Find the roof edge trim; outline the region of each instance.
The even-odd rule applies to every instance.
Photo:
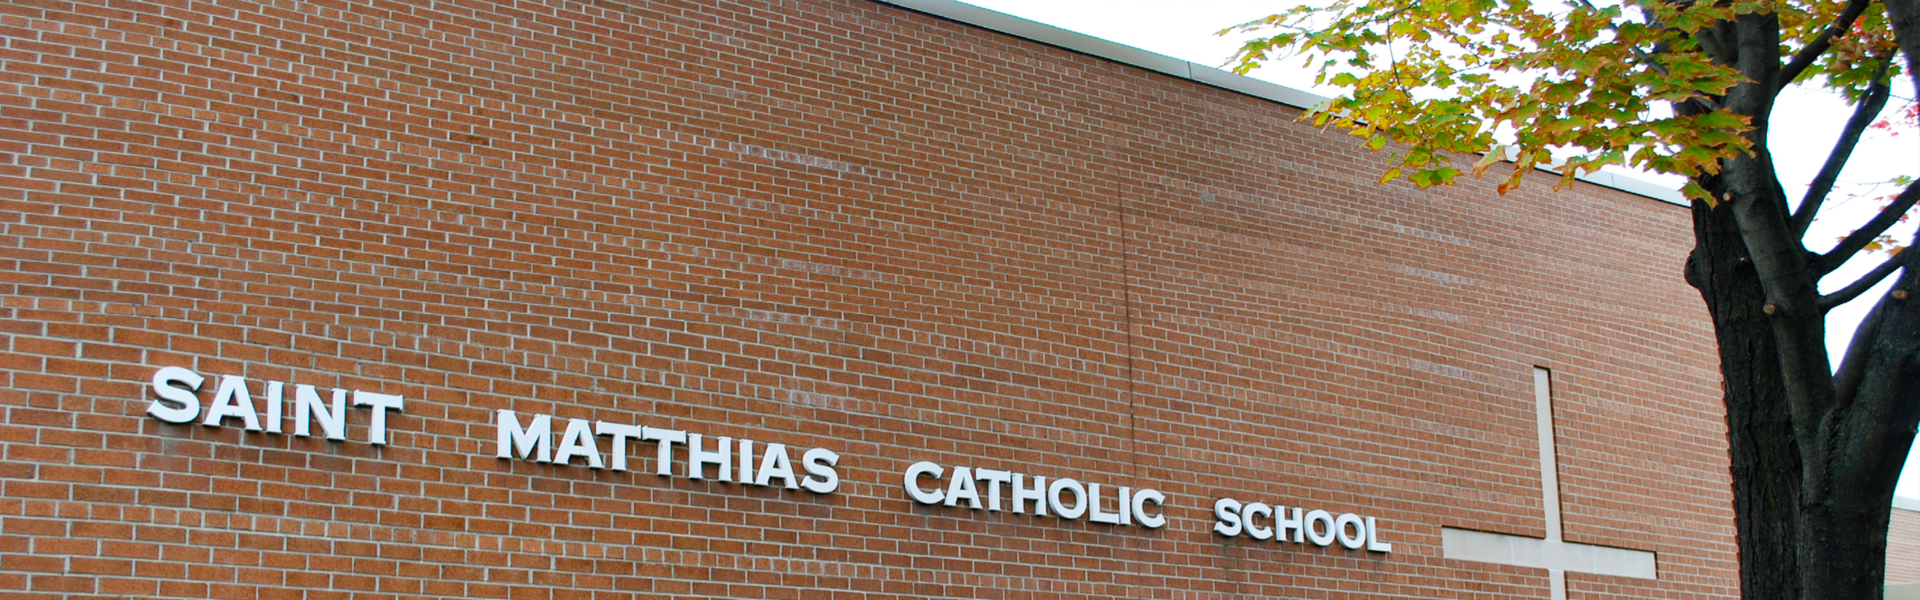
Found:
[[[1141,68],[1301,109],[1311,109],[1331,99],[1323,96],[1149,51],[953,0],[871,0],[879,3],[891,5]],[[1688,206],[1688,202],[1678,190],[1627,176],[1603,171],[1576,176],[1578,180],[1680,206]]]

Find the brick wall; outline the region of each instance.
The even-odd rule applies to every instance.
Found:
[[[1273,103],[863,0],[707,2],[39,2],[0,4],[0,446],[0,589],[46,596],[391,598],[395,596],[841,598],[1545,597],[1545,571],[1440,559],[1441,526],[1544,536],[1531,390],[1533,365],[1553,368],[1566,539],[1658,552],[1661,581],[1569,574],[1570,597],[1731,598],[1737,590],[1723,430],[1707,321],[1678,272],[1690,239],[1685,209],[1585,184],[1553,195],[1543,181],[1502,198],[1484,181],[1434,191],[1375,184],[1381,158]],[[828,495],[495,458],[494,410],[671,427],[840,452],[840,489]],[[162,422],[146,415],[157,367],[404,395],[387,446]],[[1168,527],[1149,530],[911,503],[900,487],[902,469],[923,459],[1162,489]],[[1378,515],[1393,554],[1257,543],[1210,534],[1212,500],[1225,495]],[[355,436],[371,413],[353,409]]]
[[[1892,512],[1888,541],[1888,560],[1886,570],[1886,579],[1889,584],[1912,583],[1920,583],[1920,513],[1910,508],[1897,507]]]

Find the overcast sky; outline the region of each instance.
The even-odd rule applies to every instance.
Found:
[[[1238,46],[1237,40],[1213,35],[1221,29],[1271,14],[1291,2],[1284,0],[960,0],[981,7],[1205,65],[1223,65]],[[1842,99],[1816,89],[1791,89],[1784,93],[1775,111],[1769,146],[1776,158],[1776,166],[1790,194],[1797,193],[1815,175],[1851,111]],[[1873,131],[1863,139],[1841,181],[1855,184],[1851,191],[1867,198],[1892,190],[1883,186],[1877,193],[1870,184],[1900,175],[1920,175],[1920,131],[1895,136]],[[1844,210],[1819,221],[1810,235],[1811,245],[1828,246],[1870,216],[1877,206],[1865,199],[1842,203],[1841,189],[1828,202]],[[1883,288],[1831,313],[1828,348],[1835,359],[1843,353],[1854,324],[1883,292]],[[1278,63],[1253,73],[1255,77],[1328,96],[1339,95],[1340,89],[1312,86],[1313,74],[1300,67],[1297,59]],[[1853,276],[1866,271],[1884,257],[1874,255],[1852,261],[1822,284],[1827,290],[1843,287]],[[1920,500],[1920,464],[1910,459],[1897,494]],[[1677,187],[1682,180],[1677,177],[1640,173],[1632,176]],[[1898,98],[1889,105],[1888,115],[1904,100]],[[1897,97],[1912,88],[1895,87]]]

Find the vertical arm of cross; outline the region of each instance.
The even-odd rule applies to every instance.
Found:
[[[1562,533],[1557,464],[1557,453],[1555,445],[1552,403],[1551,370],[1535,366],[1534,372],[1536,415],[1539,440],[1543,507],[1545,518],[1545,539],[1550,542],[1562,542]],[[1557,568],[1549,568],[1552,600],[1566,600],[1565,570]]]

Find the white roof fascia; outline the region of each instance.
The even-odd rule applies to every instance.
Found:
[[[1910,511],[1920,511],[1920,499],[1916,499],[1902,496],[1894,496],[1892,503],[1893,508]]]
[[[1200,64],[1171,57],[953,0],[872,0],[1090,55],[1302,109],[1311,110],[1331,99],[1322,96]],[[1597,172],[1578,176],[1578,180],[1686,207],[1689,203],[1678,191],[1659,185],[1608,172]]]
[[[999,32],[1087,54],[1185,79],[1193,79],[1190,70],[1192,63],[1141,49],[1086,35],[953,0],[874,0],[881,3],[894,5]]]

